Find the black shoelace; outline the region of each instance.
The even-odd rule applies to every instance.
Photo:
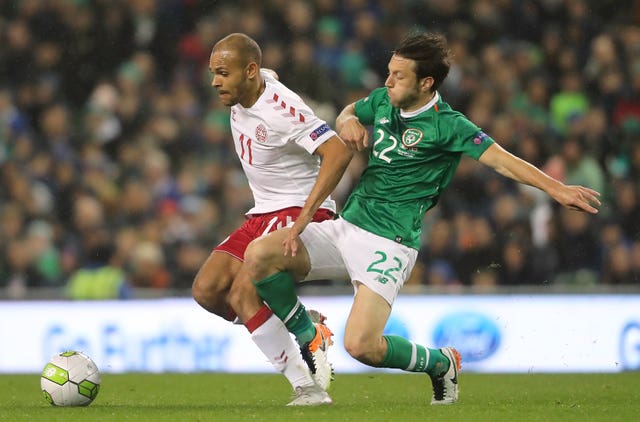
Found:
[[[301,347],[301,353],[304,360],[307,364],[309,367],[312,374],[316,374],[316,368],[315,361],[311,352],[309,349],[309,343],[306,343],[305,345]]]

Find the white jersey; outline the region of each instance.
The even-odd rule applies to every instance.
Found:
[[[231,107],[230,123],[236,151],[239,157],[253,194],[255,205],[246,214],[260,214],[296,206],[302,207],[307,199],[315,183],[320,168],[320,157],[311,154],[323,143],[336,134],[325,121],[319,119],[300,97],[274,78],[267,72],[261,71],[266,86],[264,91],[253,106],[246,108],[238,104]],[[331,198],[327,198],[320,207],[335,211],[335,203]]]

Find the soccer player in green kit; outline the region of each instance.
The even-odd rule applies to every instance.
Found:
[[[373,90],[370,95],[347,106],[337,118],[336,127],[342,139],[354,149],[361,150],[370,146],[369,163],[338,219],[309,224],[299,230],[283,229],[250,243],[245,256],[245,263],[260,300],[248,293],[253,287],[246,284],[231,293],[233,309],[249,316],[264,301],[282,319],[289,330],[300,339],[313,336],[314,327],[294,291],[295,281],[318,279],[348,279],[354,285],[355,297],[344,333],[344,345],[350,355],[368,365],[429,374],[433,388],[431,404],[451,404],[458,400],[458,372],[461,368],[460,355],[453,347],[429,348],[398,336],[384,336],[383,332],[395,298],[414,266],[419,248],[423,217],[436,203],[451,181],[462,155],[467,155],[515,181],[537,187],[566,207],[595,214],[600,203],[598,192],[582,186],[568,186],[550,177],[532,165],[506,151],[472,122],[444,102],[437,90],[449,72],[449,51],[445,38],[438,34],[421,33],[407,36],[398,46],[388,64],[389,74],[383,87]],[[366,126],[373,126],[371,142]]]

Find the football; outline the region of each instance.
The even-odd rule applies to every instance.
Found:
[[[97,366],[87,355],[76,351],[66,351],[52,357],[50,361],[46,364],[41,374],[41,385],[42,393],[46,401],[55,406],[87,406],[95,399],[99,391],[101,379],[101,375]]]

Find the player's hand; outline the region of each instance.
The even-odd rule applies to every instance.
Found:
[[[354,115],[353,117],[345,121],[339,134],[340,137],[351,150],[358,151],[362,151],[368,147],[368,139],[369,135],[367,130]]]
[[[288,256],[295,257],[297,253],[299,246],[299,234],[303,231],[306,226],[307,225],[298,219],[294,225],[290,227],[286,237],[283,241],[284,252],[284,256]]]
[[[567,185],[557,194],[553,196],[559,203],[568,208],[593,214],[597,214],[599,210],[595,207],[599,207],[601,203],[599,199],[600,193],[592,189],[586,187],[574,185]]]

